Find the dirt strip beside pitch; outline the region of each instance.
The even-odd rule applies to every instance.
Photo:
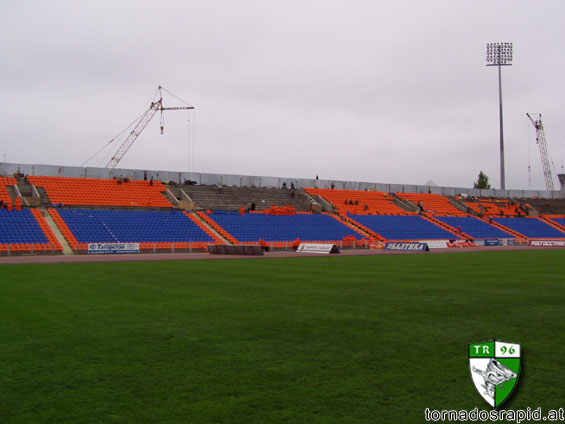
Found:
[[[213,255],[206,253],[172,253],[150,254],[126,254],[104,255],[47,255],[43,256],[29,255],[0,257],[0,264],[33,264],[66,263],[105,262],[124,262],[157,261],[203,260],[248,259],[281,258],[337,256],[371,256],[393,254],[426,254],[486,251],[544,250],[553,248],[522,246],[496,246],[488,247],[433,249],[429,252],[397,251],[379,249],[347,250],[342,250],[339,255],[316,254],[310,253],[299,253],[292,251],[279,251],[267,252],[262,256],[228,255]]]

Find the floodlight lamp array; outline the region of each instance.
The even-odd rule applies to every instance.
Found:
[[[497,65],[510,65],[512,61],[512,57],[513,53],[512,48],[512,43],[508,42],[504,42],[502,43],[488,43],[486,47],[486,51],[487,55],[486,59],[488,64]]]

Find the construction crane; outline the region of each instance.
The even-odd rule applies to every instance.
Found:
[[[151,102],[150,108],[144,113],[128,136],[121,145],[117,151],[112,157],[105,168],[114,169],[148,124],[157,112],[161,111],[161,126],[160,124],[161,135],[164,131],[164,123],[163,112],[171,110],[187,110],[194,109],[194,106],[167,107],[163,106],[162,90],[166,91],[170,94],[175,96],[159,85],[158,90],[158,100]]]
[[[544,132],[544,130],[541,118],[541,114],[535,114],[536,118],[532,117],[529,113],[526,113],[527,116],[536,130],[536,141],[539,147],[543,170],[545,181],[546,190],[554,190],[553,179],[551,169],[551,164]]]

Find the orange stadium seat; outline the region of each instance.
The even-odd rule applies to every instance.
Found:
[[[17,184],[17,182],[15,178],[11,177],[0,177],[0,199],[6,206],[7,204],[11,209],[12,203],[11,199],[6,188],[6,186],[13,186]]]
[[[385,192],[373,191],[347,190],[307,188],[304,190],[311,195],[319,195],[332,204],[335,210],[344,215],[348,212],[352,214],[360,215],[369,214],[396,215],[413,215],[413,213],[406,211],[395,204],[391,195]]]
[[[421,206],[424,212],[443,216],[451,215],[454,216],[464,216],[467,214],[454,207],[446,197],[437,194],[429,193],[395,193],[399,198],[407,200],[417,206]]]
[[[171,205],[162,194],[166,189],[160,181],[153,181],[153,185],[148,181],[130,181],[119,184],[117,180],[111,179],[77,178],[37,176],[28,176],[30,183],[36,186],[44,188],[52,204],[91,206],[151,207],[171,207]]]

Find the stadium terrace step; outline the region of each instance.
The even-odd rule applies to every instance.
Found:
[[[540,215],[565,215],[565,199],[537,199],[533,198],[531,199],[521,199],[522,203],[526,206],[530,206],[531,208],[536,210]]]
[[[287,189],[239,187],[183,185],[179,186],[196,204],[198,210],[214,210],[239,211],[241,207],[247,208],[254,203],[256,210],[264,210],[273,206],[282,206],[286,205],[294,207],[297,211],[306,212],[312,209],[311,201],[299,190],[292,191]]]
[[[62,251],[64,255],[73,255],[74,252],[65,238],[63,234],[55,222],[53,218],[45,208],[41,208],[39,209],[33,209],[33,211],[38,211],[35,213],[37,217],[37,212],[39,212],[51,231],[61,247]]]
[[[187,216],[205,232],[219,244],[227,244],[225,245],[231,244],[225,238],[197,214],[186,212],[183,213]]]

